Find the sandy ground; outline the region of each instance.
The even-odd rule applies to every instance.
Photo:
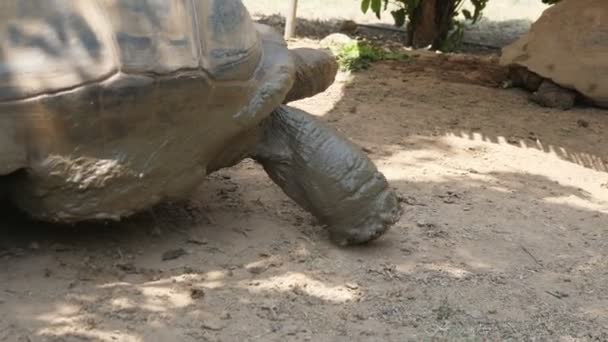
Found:
[[[505,72],[489,57],[423,55],[404,62],[379,63],[366,72],[339,75],[337,82],[324,94],[293,104],[316,115],[364,147],[403,198],[404,216],[388,234],[368,246],[341,249],[329,243],[325,231],[274,186],[259,166],[250,161],[211,176],[190,198],[181,203],[166,204],[120,224],[59,227],[30,222],[6,209],[0,223],[0,341],[390,341],[451,340],[608,341],[608,138],[608,111],[578,107],[568,112],[541,108],[529,102],[525,91],[499,89]],[[528,1],[491,2],[488,23],[534,19],[542,8]],[[317,0],[301,1],[303,18],[343,17],[364,22],[368,20],[338,1],[328,3],[333,10],[315,11]],[[272,15],[276,0],[244,1]],[[317,43],[304,39],[291,44],[313,46]]]
[[[541,108],[529,102],[524,91],[497,88],[505,73],[488,57],[440,56],[412,58],[408,61],[380,63],[367,72],[341,75],[328,92],[295,104],[326,121],[364,147],[403,198],[404,215],[397,225],[381,239],[367,246],[341,249],[329,243],[325,231],[274,186],[259,166],[249,160],[212,176],[184,203],[167,204],[123,223],[62,228],[28,222],[8,211],[2,214],[0,249],[0,341],[373,341],[468,340],[608,341],[608,145],[608,112],[587,107],[564,111]],[[314,46],[312,41],[293,43]]]

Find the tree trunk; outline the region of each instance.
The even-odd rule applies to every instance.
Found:
[[[438,49],[447,37],[449,32],[452,27],[453,15],[456,4],[456,0],[422,0],[421,4],[410,17],[410,21],[407,28],[408,40],[408,45],[417,48],[424,48],[430,46],[434,49]]]

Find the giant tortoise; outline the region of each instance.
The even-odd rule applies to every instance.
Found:
[[[561,2],[545,10],[539,20],[533,24],[529,32],[513,43],[503,49],[500,63],[510,67],[512,81],[515,86],[522,86],[533,92],[532,100],[544,106],[567,109],[573,106],[578,99],[608,109],[608,0],[562,0]]]
[[[333,82],[337,69],[336,61],[325,52],[307,49],[289,50],[281,37],[267,27],[254,24],[240,0],[5,0],[0,3],[0,177],[8,199],[36,219],[63,223],[120,219],[146,209],[164,200],[186,196],[208,174],[250,157],[260,163],[269,175],[292,199],[314,215],[325,225],[336,242],[343,245],[367,242],[380,236],[399,218],[399,204],[386,179],[356,145],[311,115],[284,104],[324,91]]]

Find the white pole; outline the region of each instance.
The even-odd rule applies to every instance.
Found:
[[[288,11],[286,17],[286,22],[285,33],[284,35],[285,39],[292,39],[295,35],[296,28],[297,10],[297,6],[298,0],[289,0]]]

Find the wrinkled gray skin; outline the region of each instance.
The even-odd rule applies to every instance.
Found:
[[[252,157],[261,163],[273,181],[281,187],[286,194],[328,226],[333,239],[341,245],[365,242],[377,238],[392,224],[399,215],[397,199],[390,189],[386,180],[369,159],[359,148],[331,128],[317,120],[309,114],[291,107],[283,106],[273,112],[269,119],[262,123],[260,138]]]
[[[172,2],[153,2],[141,0],[104,1],[60,0],[11,0],[0,3],[0,171],[11,201],[35,218],[50,221],[68,223],[100,219],[119,219],[148,208],[164,199],[184,197],[210,173],[250,157],[258,161],[286,194],[326,225],[333,239],[341,245],[363,243],[377,238],[399,218],[399,202],[384,177],[358,147],[311,115],[282,104],[311,96],[323,91],[333,82],[337,69],[335,59],[324,52],[307,49],[288,50],[282,38],[266,26],[254,25],[239,0],[176,0]]]
[[[515,65],[509,67],[509,76],[512,86],[524,88],[532,92],[530,99],[541,106],[566,110],[573,108],[577,100],[582,97],[577,92],[560,86],[549,79],[544,78],[524,67]]]

